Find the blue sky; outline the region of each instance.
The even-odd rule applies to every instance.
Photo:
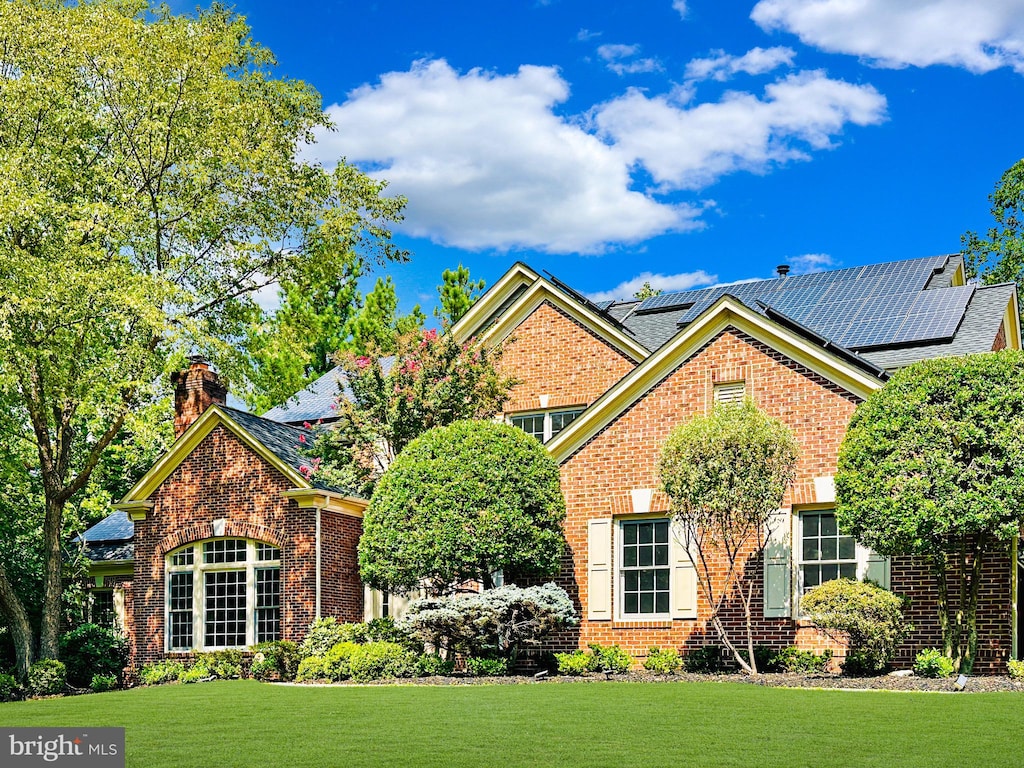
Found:
[[[644,278],[668,290],[770,275],[781,262],[803,271],[959,251],[961,232],[989,226],[988,195],[1002,172],[1024,155],[1024,0],[647,0],[643,2],[536,0],[497,2],[310,2],[299,4],[243,0],[235,8],[250,21],[254,38],[275,51],[281,75],[304,79],[319,90],[338,130],[324,137],[309,154],[327,166],[344,157],[392,183],[391,189],[410,198],[398,241],[414,253],[410,264],[390,267],[405,308],[418,300],[430,309],[441,270],[462,262],[491,285],[516,259],[546,270],[595,298],[627,297]]]

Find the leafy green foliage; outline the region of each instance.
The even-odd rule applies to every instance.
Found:
[[[31,665],[27,681],[27,690],[30,696],[39,696],[58,695],[64,693],[67,685],[67,673],[65,665],[56,659],[42,659]]]
[[[97,674],[93,676],[89,684],[90,689],[95,693],[100,693],[118,689],[118,676]]]
[[[409,315],[399,315],[397,295],[391,276],[377,279],[373,289],[365,298],[365,304],[352,319],[347,328],[351,339],[333,351],[345,350],[354,355],[392,355],[398,352],[397,338],[419,332],[426,319],[417,304]]]
[[[338,421],[320,435],[311,451],[317,479],[339,488],[350,488],[369,496],[377,480],[409,442],[431,428],[448,425],[462,419],[488,419],[500,413],[514,381],[496,370],[502,354],[500,347],[491,349],[472,343],[460,344],[449,334],[439,336],[434,330],[399,335],[388,350],[371,345],[365,354],[341,353],[337,359],[346,387],[336,402]]]
[[[324,617],[314,620],[299,647],[301,657],[319,656],[323,655],[331,648],[339,643],[346,642],[353,642],[355,633],[351,630],[352,625],[340,623],[335,617]]]
[[[718,635],[744,670],[756,673],[756,664],[750,661],[753,644],[752,604],[755,584],[751,569],[741,567],[740,558],[755,560],[764,553],[769,525],[794,477],[798,446],[786,425],[762,412],[748,399],[742,404],[717,404],[708,416],[698,416],[674,429],[663,448],[658,470],[692,561],[697,570],[701,591],[712,608],[711,621]],[[737,592],[743,603],[746,633],[747,659],[741,658],[731,632],[719,616],[727,598]],[[725,579],[711,578],[720,558],[726,561]]]
[[[1024,233],[1022,229],[1024,209],[1024,159],[1018,161],[1004,173],[989,198],[992,204],[991,211],[995,223],[983,238],[971,230],[961,237],[962,249],[970,274],[981,276],[986,284],[1012,282],[1021,283],[1024,276]]]
[[[1017,660],[1011,659],[1007,661],[1007,670],[1010,678],[1017,681],[1024,680],[1024,660]]]
[[[12,675],[4,673],[0,673],[0,702],[4,702],[15,701],[21,697],[21,689],[16,678]]]
[[[631,670],[635,662],[632,656],[616,644],[607,647],[597,643],[589,644],[591,659],[591,669],[595,671],[624,674]]]
[[[868,582],[858,582],[837,578],[813,588],[801,597],[801,609],[815,626],[836,639],[848,642],[848,653],[842,669],[849,674],[867,674],[881,672],[887,668],[900,644],[907,636],[912,628],[906,621],[903,614],[903,598]]]
[[[930,678],[945,678],[954,675],[954,665],[952,659],[943,655],[940,651],[933,649],[925,649],[916,654],[913,667],[914,674],[921,677]]]
[[[554,654],[556,660],[558,673],[573,676],[579,676],[591,671],[593,655],[581,650],[577,650],[572,652],[558,653]]]
[[[455,270],[444,270],[442,274],[442,284],[437,287],[440,304],[434,313],[444,329],[449,328],[460,320],[470,308],[484,289],[486,282],[482,279],[476,281],[470,280],[470,271],[460,263]]]
[[[640,289],[633,294],[633,298],[641,301],[645,299],[660,295],[663,293],[663,289],[654,289],[649,281],[645,281]]]
[[[357,682],[365,682],[383,679],[412,677],[418,673],[418,654],[397,643],[378,641],[372,641],[358,646],[351,654],[349,663],[351,679]]]
[[[504,676],[510,673],[510,661],[508,658],[488,656],[482,657],[474,656],[466,657],[466,669],[469,674],[473,676],[484,677]]]
[[[290,681],[295,678],[299,662],[301,658],[298,645],[291,641],[280,640],[260,643],[252,647],[254,653],[250,671],[251,676],[259,680],[271,680]]]
[[[552,576],[559,571],[564,543],[561,527],[565,512],[557,466],[540,443],[511,425],[480,421],[463,421],[430,430],[406,446],[378,483],[364,516],[359,552],[360,575],[372,587],[400,592],[427,582],[431,591],[443,592],[469,580],[491,584],[491,574],[501,570],[509,583],[524,577]]]
[[[399,627],[424,643],[463,651],[478,656],[489,655],[514,659],[523,646],[535,646],[555,631],[577,623],[574,606],[565,591],[552,582],[544,585],[525,588],[508,585],[478,593],[458,594],[417,600],[410,604]]]
[[[833,655],[832,650],[826,650],[820,654],[816,654],[812,651],[798,649],[794,645],[777,652],[774,656],[764,667],[764,671],[783,671],[793,673],[808,673],[819,674],[826,671]]]
[[[855,412],[840,451],[836,476],[837,518],[841,528],[880,554],[915,554],[928,558],[937,582],[945,652],[968,673],[977,645],[976,605],[984,558],[992,549],[1003,549],[1018,536],[1024,517],[1024,387],[1024,352],[1004,351],[957,358],[943,358],[923,361],[896,372],[884,387],[870,396]],[[965,605],[950,600],[946,576],[951,569],[967,575]]]
[[[172,660],[163,660],[143,665],[139,671],[139,678],[144,685],[156,685],[178,681],[185,672],[185,666],[181,662]]]
[[[120,633],[92,624],[85,624],[61,636],[60,643],[61,658],[66,665],[68,681],[71,685],[78,687],[88,686],[94,675],[113,676],[119,679],[128,662],[129,648],[127,641]]]
[[[683,667],[686,672],[694,674],[717,674],[726,670],[721,647],[714,645],[707,645],[688,651],[683,657]]]
[[[677,649],[670,649],[662,650],[656,647],[649,648],[648,654],[643,663],[645,669],[656,674],[668,675],[678,673],[682,667],[682,660]]]
[[[452,674],[455,664],[454,660],[443,659],[441,656],[435,653],[424,653],[419,656],[417,660],[417,674],[420,676],[448,676]]]

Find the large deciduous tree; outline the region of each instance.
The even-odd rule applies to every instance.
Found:
[[[672,431],[663,449],[659,467],[662,484],[670,500],[679,535],[696,570],[701,592],[711,608],[711,622],[721,640],[746,672],[757,673],[754,653],[752,604],[757,581],[746,566],[763,558],[774,517],[794,476],[798,449],[788,427],[767,415],[748,400],[741,404],[718,404],[709,415],[696,417]],[[741,599],[745,622],[745,655],[740,653],[740,642],[722,619],[723,610],[735,594]]]
[[[432,594],[449,593],[474,580],[489,588],[497,571],[510,583],[524,577],[548,577],[558,573],[564,544],[562,527],[565,511],[557,465],[538,441],[511,425],[487,421],[462,421],[429,430],[406,446],[377,484],[364,518],[364,530],[358,547],[361,579],[376,588],[400,592],[422,587]]]
[[[370,263],[403,255],[390,242],[387,226],[400,215],[402,200],[383,197],[383,185],[343,163],[331,172],[298,160],[297,149],[327,122],[317,93],[303,82],[274,77],[272,54],[251,40],[244,20],[219,6],[187,18],[137,0],[67,3],[38,0],[0,2],[0,403],[0,433],[30,447],[31,461],[23,470],[40,489],[43,578],[38,653],[46,658],[57,656],[61,587],[61,549],[67,505],[81,492],[134,409],[150,401],[174,350],[201,351],[224,360],[226,370],[242,323],[251,317],[251,292],[282,279],[300,282],[313,264],[321,271],[343,270],[355,249]],[[22,626],[24,611],[12,586],[11,561],[0,562],[0,610],[9,624]],[[31,639],[18,632],[18,668],[23,674],[35,651]]]
[[[961,236],[962,252],[967,262],[969,272],[980,276],[988,284],[1011,282],[1021,283],[1024,275],[1024,195],[1024,158],[1005,171],[993,192],[989,196],[994,224],[983,237],[971,230]]]
[[[977,607],[985,560],[997,551],[1005,552],[1020,535],[1024,512],[1024,352],[1008,351],[923,361],[896,372],[883,389],[872,394],[855,412],[840,451],[836,484],[838,522],[843,529],[874,550],[885,555],[917,555],[926,559],[936,580],[944,650],[964,673],[970,673],[977,651]]]

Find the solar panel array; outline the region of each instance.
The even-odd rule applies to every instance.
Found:
[[[680,309],[677,321],[681,326],[692,321],[724,295],[732,295],[754,310],[761,311],[760,302],[840,345],[852,348],[867,348],[950,338],[955,334],[974,291],[974,286],[948,287],[924,291],[933,274],[944,267],[947,257],[940,256],[782,278],[748,282],[651,297],[638,305],[637,314]]]

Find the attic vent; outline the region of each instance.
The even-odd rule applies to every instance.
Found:
[[[743,402],[745,395],[745,381],[732,382],[719,384],[714,385],[714,399],[715,403],[722,403],[726,404],[739,403]]]

